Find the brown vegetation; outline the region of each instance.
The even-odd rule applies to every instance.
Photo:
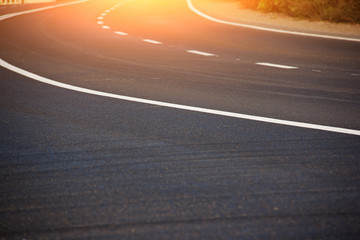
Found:
[[[309,19],[312,20],[322,20],[334,22],[360,23],[360,0],[238,0],[244,7],[257,10],[264,12],[275,12],[285,14],[292,17]]]

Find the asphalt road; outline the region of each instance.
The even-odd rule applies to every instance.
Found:
[[[0,239],[358,239],[360,235],[360,136],[348,134],[287,125],[219,115],[112,98],[66,89],[35,81],[29,74],[20,74],[5,68],[0,68]],[[266,118],[356,130],[360,130],[360,43],[266,32],[225,25],[204,19],[189,10],[185,0],[153,1],[138,0],[126,1],[90,1],[17,16],[0,21],[0,58],[10,64],[50,80],[101,92],[169,103]],[[1,15],[55,4],[41,4],[0,8]]]

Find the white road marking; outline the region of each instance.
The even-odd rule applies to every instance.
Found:
[[[105,19],[103,18],[105,17],[99,17],[96,19],[101,20]]]
[[[142,41],[153,44],[158,44],[156,45],[164,44],[162,42],[154,40],[148,39],[143,39]]]
[[[103,29],[110,29],[110,27],[108,26],[102,26]]]
[[[81,1],[77,1],[60,4],[55,5],[41,8],[24,11],[20,12],[12,13],[0,16],[0,21],[13,17],[20,15],[32,13],[42,11],[59,7],[75,4],[81,3],[89,1],[90,0],[79,0]]]
[[[97,21],[98,22],[96,23],[101,25],[105,22],[101,21]]]
[[[115,31],[114,33],[119,35],[126,36],[129,34],[124,32],[119,31]]]
[[[329,39],[340,40],[359,42],[360,42],[360,39],[356,38],[351,38],[335,36],[318,34],[314,34],[302,32],[289,31],[277,29],[262,27],[257,26],[253,25],[243,24],[221,20],[208,15],[195,8],[191,0],[187,0],[187,4],[190,9],[191,10],[195,13],[202,17],[214,22],[230,25],[235,26],[253,29],[267,31],[286,34],[297,35],[309,37],[313,37]]]
[[[194,50],[187,50],[188,53],[190,53],[206,56],[217,56],[214,54],[205,52]]]
[[[260,62],[255,64],[264,66],[277,68],[288,69],[298,69],[298,67],[283,65],[278,64],[266,63],[264,63]]]
[[[111,11],[109,10],[105,10],[106,13],[109,13]]]
[[[313,70],[311,71],[321,73],[323,71],[319,70]]]
[[[360,76],[360,74],[351,74],[351,76]]]
[[[283,125],[303,128],[319,130],[360,136],[360,130],[349,129],[343,128],[320,125],[300,122],[277,119],[230,112],[223,111],[190,106],[171,103],[138,98],[103,92],[71,85],[52,80],[30,72],[10,64],[0,58],[0,66],[34,80],[57,87],[74,91],[84,93],[105,97],[122,100],[165,107],[184,110],[204,113],[223,116],[249,120]],[[49,7],[36,9],[0,16],[0,21],[16,16],[36,12],[53,8],[89,1],[87,0],[82,0],[80,1],[72,2]]]
[[[300,122],[284,120],[272,118],[250,115],[237,113],[218,110],[204,108],[184,105],[164,102],[152,100],[133,97],[98,91],[94,90],[63,83],[46,78],[38,75],[17,67],[8,63],[1,59],[0,60],[0,66],[17,73],[37,81],[54,86],[78,92],[99,96],[122,100],[165,107],[177,109],[197,112],[228,117],[262,122],[283,125],[303,128],[312,129],[345,134],[354,135],[360,136],[360,130],[349,129],[343,128],[320,125]]]

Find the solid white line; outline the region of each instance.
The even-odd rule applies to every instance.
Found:
[[[10,64],[1,59],[0,60],[0,66],[37,81],[61,88],[83,93],[116,99],[128,101],[165,107],[177,109],[198,112],[241,119],[284,125],[303,128],[319,130],[360,136],[360,130],[348,129],[314,124],[291,121],[271,118],[250,115],[237,113],[197,107],[177,104],[158,101],[139,98],[132,97],[98,91],[80,87],[75,86],[55,81],[38,75],[27,71]]]
[[[313,37],[329,39],[340,40],[359,42],[360,42],[360,39],[354,38],[341,37],[328,35],[316,34],[306,33],[302,32],[288,31],[277,29],[262,27],[257,26],[253,25],[243,24],[221,20],[207,15],[199,10],[195,8],[191,0],[187,0],[188,7],[195,13],[211,21],[224,24],[241,27],[259,30],[274,32],[279,33],[289,34],[302,36]]]
[[[360,130],[349,129],[336,127],[326,126],[314,124],[291,121],[271,118],[249,115],[209,109],[190,106],[183,105],[150,100],[126,96],[103,92],[80,87],[55,81],[38,75],[17,67],[8,63],[0,58],[0,66],[17,73],[37,81],[54,86],[78,92],[90,94],[105,97],[129,101],[166,107],[197,112],[205,113],[236,118],[263,122],[284,125],[319,130],[340,133],[360,136]],[[44,10],[67,5],[84,2],[89,0],[83,0],[81,1],[73,2],[64,4],[60,4],[55,6],[37,9],[0,16],[0,21],[12,17],[33,12],[43,11]]]
[[[162,42],[154,40],[148,39],[143,39],[142,41],[153,44],[158,44],[156,45],[164,44]]]
[[[190,53],[206,56],[217,56],[214,54],[205,52],[194,50],[187,50],[188,53]]]
[[[12,13],[0,16],[0,21],[13,17],[20,15],[32,13],[46,10],[59,7],[75,4],[86,2],[89,0],[79,0],[81,1],[76,1],[67,3],[59,4],[51,6],[35,9],[20,12]]]
[[[128,33],[117,31],[114,32],[114,33],[119,35],[126,36],[128,35]]]
[[[269,63],[265,63],[259,62],[261,63],[257,63],[255,64],[264,66],[277,68],[288,69],[298,69],[298,67],[284,65],[276,64]]]

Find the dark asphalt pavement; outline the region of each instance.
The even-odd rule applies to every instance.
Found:
[[[0,239],[358,239],[360,235],[360,136],[266,123],[169,108],[90,95],[43,84],[1,67],[0,75]],[[81,87],[130,96],[246,114],[360,130],[360,43],[292,36],[226,26],[200,18],[187,8],[186,1],[174,0],[158,5],[145,0],[119,1],[92,1],[15,17],[0,22],[0,58],[14,65],[47,78]],[[299,67],[292,70],[260,66],[260,62],[273,63]],[[99,20],[100,13],[121,2],[125,3]],[[215,54],[211,56],[191,54],[188,49]],[[148,43],[145,39],[156,40],[162,44]],[[2,14],[17,8],[0,9]],[[128,33],[121,36],[113,31]]]

